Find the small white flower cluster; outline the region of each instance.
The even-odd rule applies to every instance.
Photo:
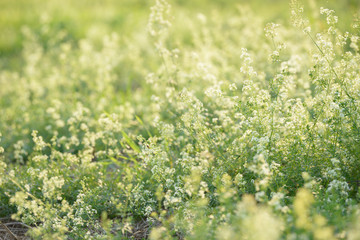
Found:
[[[291,0],[290,3],[291,14],[291,18],[292,24],[296,27],[300,28],[306,32],[310,31],[309,30],[309,21],[304,16],[304,8],[301,4],[299,0]]]
[[[248,52],[249,51],[245,48],[242,48],[240,57],[243,61],[243,63],[240,69],[240,71],[244,74],[249,78],[251,79],[253,77],[257,76],[257,72],[255,71],[253,66],[252,65],[253,60]]]
[[[170,5],[164,0],[156,0],[156,4],[152,7],[151,8],[151,12],[148,23],[148,30],[150,34],[150,35],[155,36],[162,34],[171,24],[168,20],[169,14],[170,16]]]
[[[330,160],[332,166],[326,169],[325,173],[325,177],[328,179],[329,183],[327,187],[326,192],[328,193],[329,197],[327,200],[330,202],[337,202],[342,200],[340,199],[347,199],[349,194],[350,188],[344,177],[342,176],[340,166],[340,162],[337,158],[333,158]]]
[[[35,144],[34,150],[36,151],[40,151],[44,149],[47,145],[44,141],[42,136],[38,136],[38,132],[39,131],[33,130],[31,134],[33,138],[33,141]],[[20,149],[19,150],[21,149],[21,145],[18,145]]]

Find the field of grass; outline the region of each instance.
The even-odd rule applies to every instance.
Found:
[[[290,1],[280,0],[76,0],[1,0],[0,8],[0,239],[190,239],[303,240],[360,239],[360,2],[356,0],[333,1],[317,0]]]

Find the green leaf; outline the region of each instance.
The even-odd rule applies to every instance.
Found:
[[[140,149],[136,143],[131,139],[130,138],[124,131],[121,131],[123,136],[123,137],[127,143],[135,152],[140,153],[141,150]]]

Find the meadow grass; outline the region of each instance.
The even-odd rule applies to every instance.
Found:
[[[0,2],[0,54],[0,219],[0,240],[18,232],[6,227],[7,221],[27,229],[26,236],[35,239],[270,239],[360,239],[360,53],[360,18],[357,1],[276,1],[164,1],[125,0],[87,1],[7,1]]]

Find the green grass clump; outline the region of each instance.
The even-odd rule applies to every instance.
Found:
[[[71,1],[42,3],[34,0],[23,2],[34,11],[25,13],[19,2],[2,1],[0,28],[7,29],[8,37],[0,37],[0,218],[10,217],[29,226],[28,235],[34,239],[324,239],[360,239],[360,52],[360,19],[356,14],[356,1],[330,2],[327,6],[310,0],[304,8],[300,2],[291,1],[290,7],[282,1],[274,1],[268,10],[258,0],[249,4],[233,1],[222,4],[216,1],[139,1]],[[277,15],[275,9],[287,9]]]

